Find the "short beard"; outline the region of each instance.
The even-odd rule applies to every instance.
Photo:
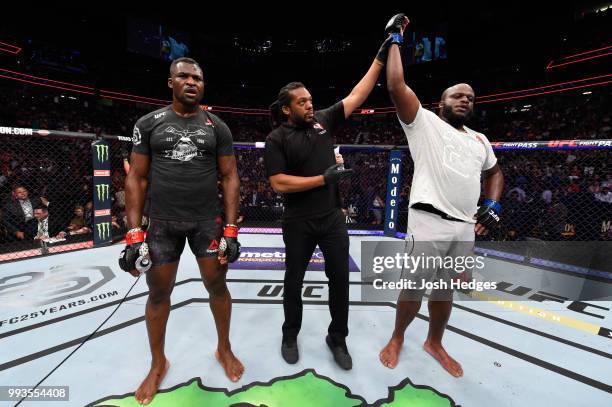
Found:
[[[465,116],[457,115],[452,111],[452,107],[449,105],[443,105],[442,115],[451,126],[457,129],[459,129],[468,121],[472,114],[472,112],[468,112]]]
[[[295,126],[298,127],[308,127],[309,125],[309,124],[304,117],[295,115],[293,117],[292,115],[292,120]]]

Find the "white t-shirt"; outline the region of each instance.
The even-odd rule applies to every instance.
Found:
[[[410,124],[400,122],[406,136],[415,167],[410,196],[410,206],[420,202],[427,203],[450,216],[471,223],[475,223],[474,217],[481,189],[481,172],[492,168],[498,162],[489,141],[484,135],[464,126],[465,132],[457,130],[434,113],[419,106],[415,120]]]

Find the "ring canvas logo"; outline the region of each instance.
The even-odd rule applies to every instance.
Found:
[[[53,303],[81,296],[96,291],[116,277],[111,268],[106,266],[91,266],[59,265],[53,267],[46,271],[34,271],[7,276],[0,278],[0,301],[3,305],[20,306],[39,306]]]

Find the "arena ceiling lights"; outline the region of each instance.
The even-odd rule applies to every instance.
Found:
[[[42,86],[109,99],[160,106],[165,106],[171,103],[170,99],[166,100],[101,89],[27,74],[6,69],[0,67],[0,78],[12,80],[33,85]],[[592,88],[612,83],[612,73],[531,88],[478,96],[477,100],[478,104],[521,99],[530,97],[563,92],[585,88]],[[210,111],[248,115],[269,115],[268,109],[254,108],[241,108],[225,106],[216,106],[202,105],[202,109]],[[380,108],[363,108],[355,113],[362,115],[395,113],[395,107],[382,107]],[[434,107],[438,102],[424,104],[425,107]]]

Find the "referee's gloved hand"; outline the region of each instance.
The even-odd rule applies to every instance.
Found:
[[[489,199],[484,199],[483,204],[479,208],[475,216],[477,222],[475,230],[478,235],[486,235],[490,229],[495,228],[500,222],[501,204],[495,200]]]
[[[335,164],[326,169],[323,175],[325,185],[329,185],[331,184],[338,183],[341,179],[352,175],[353,171],[352,169],[345,169],[343,164]]]
[[[235,262],[239,258],[241,246],[237,239],[238,237],[238,229],[237,225],[227,224],[224,229],[222,238],[220,238],[218,259],[219,259],[222,265]]]

